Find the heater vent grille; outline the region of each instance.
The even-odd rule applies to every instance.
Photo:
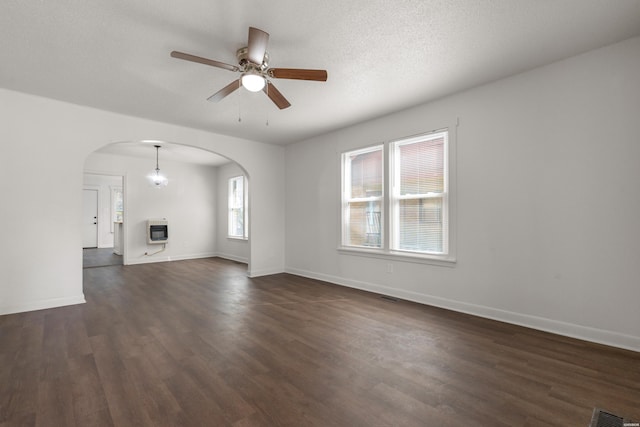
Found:
[[[149,219],[147,222],[147,244],[166,244],[168,241],[168,221],[165,219]]]
[[[640,423],[630,421],[620,416],[615,415],[598,408],[595,408],[593,414],[590,426],[588,427],[639,427]]]

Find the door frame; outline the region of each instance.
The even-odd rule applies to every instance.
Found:
[[[85,169],[82,174],[109,176],[112,176],[121,178],[123,197],[123,218],[122,249],[123,265],[128,265],[127,235],[128,225],[128,212],[127,205],[128,207],[127,194],[127,176],[126,172],[122,172],[104,171]],[[95,188],[98,186],[88,185],[83,185],[83,189],[85,188],[90,189]],[[101,208],[99,195],[98,208]]]

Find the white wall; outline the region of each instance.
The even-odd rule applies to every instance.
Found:
[[[112,213],[111,208],[112,200],[111,193],[113,188],[118,188],[122,189],[122,176],[116,176],[89,174],[84,174],[83,187],[89,189],[94,189],[98,191],[98,217],[97,244],[99,248],[112,248],[114,245],[114,234]]]
[[[286,147],[286,271],[373,291],[640,351],[640,285],[640,190],[640,38],[636,38],[392,115]],[[457,137],[458,160],[458,261],[455,268],[393,261],[394,273],[386,273],[387,262],[378,259],[337,253],[340,209],[340,175],[339,152],[447,126],[459,117]]]
[[[146,177],[155,166],[155,150],[151,147],[149,159],[94,153],[89,156],[85,163],[85,170],[108,172],[124,171],[126,178],[124,240],[125,264],[133,264],[216,256],[216,198],[217,188],[215,167],[161,160],[162,171],[169,177],[169,185],[162,188],[151,187]],[[153,253],[162,249],[162,245],[148,245],[146,241],[146,221],[151,218],[166,218],[169,223],[169,240],[164,251],[152,256],[145,256],[145,253]]]
[[[228,182],[229,178],[245,175],[243,170],[235,163],[228,163],[217,168],[217,177],[218,181],[217,194],[217,255],[220,257],[240,262],[247,263],[249,259],[249,251],[250,245],[248,240],[237,239],[228,237]],[[251,182],[248,182],[248,189],[250,195],[251,193]]]
[[[282,272],[284,267],[284,151],[281,147],[113,113],[6,90],[0,88],[0,115],[4,123],[0,127],[0,190],[3,197],[0,222],[6,225],[0,250],[0,314],[32,310],[82,302],[81,200],[85,159],[97,149],[113,142],[152,139],[188,145],[218,153],[241,164],[253,183],[251,221],[252,243],[250,249],[249,275],[254,276]]]

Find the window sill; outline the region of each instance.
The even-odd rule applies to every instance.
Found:
[[[238,241],[243,241],[247,242],[248,240],[248,238],[246,237],[227,236],[228,241],[229,240]]]
[[[340,254],[375,258],[389,260],[441,266],[448,267],[455,267],[457,260],[453,258],[442,256],[424,255],[394,251],[386,251],[378,249],[371,249],[351,247],[339,247],[337,249]]]

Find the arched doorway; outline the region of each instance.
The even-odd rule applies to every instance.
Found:
[[[114,142],[93,152],[85,159],[84,170],[96,174],[122,174],[123,180],[125,212],[122,225],[124,264],[128,265],[218,256],[250,265],[250,231],[240,238],[230,238],[227,233],[228,209],[228,183],[231,178],[242,176],[245,182],[249,183],[249,175],[243,167],[234,161],[204,149],[186,145],[161,141]],[[147,233],[148,220],[165,220],[169,230],[167,243],[160,245],[148,242]],[[149,183],[148,176],[157,165],[168,178],[169,184],[161,189]],[[156,153],[155,144],[160,146]],[[250,208],[247,202],[245,209]]]

